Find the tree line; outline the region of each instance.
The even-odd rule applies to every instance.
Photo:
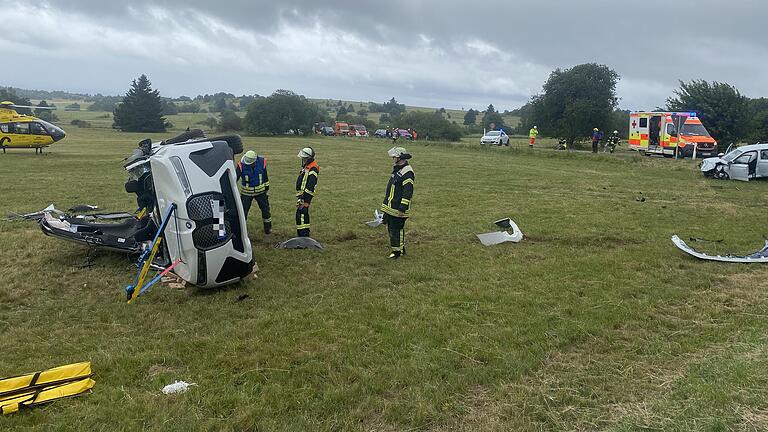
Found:
[[[144,74],[134,81],[124,97],[92,95],[89,110],[112,111],[115,129],[136,132],[164,132],[170,125],[164,117],[184,112],[201,112],[201,104],[209,104],[207,111],[219,113],[219,118],[210,117],[201,123],[219,130],[244,131],[253,135],[311,134],[316,124],[329,123],[333,120],[365,125],[370,131],[382,127],[414,128],[427,139],[458,140],[465,135],[489,129],[502,129],[524,135],[533,125],[537,125],[543,136],[565,138],[572,142],[588,135],[594,126],[607,130],[617,129],[626,138],[629,112],[617,109],[616,85],[621,77],[606,65],[587,63],[568,68],[554,70],[542,87],[542,91],[522,107],[512,112],[522,119],[516,130],[505,124],[503,117],[491,103],[484,111],[470,109],[464,113],[463,127],[447,119],[449,115],[444,108],[429,112],[409,111],[393,97],[388,102],[361,104],[356,108],[353,103],[326,102],[326,107],[288,90],[278,90],[269,96],[251,95],[238,96],[222,92],[191,97],[182,96],[174,101],[160,96]],[[768,134],[768,98],[751,99],[743,95],[732,84],[694,80],[688,83],[680,81],[680,85],[666,101],[666,105],[655,110],[695,112],[718,142],[726,146],[731,142],[764,140]],[[29,99],[17,94],[12,87],[0,87],[0,100],[10,100],[19,105],[30,105]],[[54,113],[44,110],[35,110],[35,115],[50,121],[56,120]],[[380,113],[379,123],[368,118],[368,113]],[[246,111],[242,119],[236,111]],[[54,95],[60,92],[49,92],[44,95]],[[43,100],[40,107],[49,105]]]
[[[615,90],[620,77],[616,72],[604,65],[590,63],[575,66],[569,69],[557,69],[551,73],[540,94],[533,96],[529,102],[514,113],[522,117],[517,133],[523,133],[536,124],[543,135],[567,139],[570,143],[591,133],[593,126],[605,130],[618,130],[621,136],[626,137],[628,131],[629,111],[617,109],[618,100]],[[755,142],[768,138],[768,98],[751,99],[742,95],[734,86],[725,83],[694,80],[690,82],[679,81],[679,86],[666,101],[665,107],[656,107],[654,111],[695,112],[711,134],[723,148],[735,142]]]

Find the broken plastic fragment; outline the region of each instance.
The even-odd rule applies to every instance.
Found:
[[[163,387],[162,392],[167,395],[170,394],[183,393],[187,391],[191,386],[196,386],[196,383],[187,383],[184,381],[177,381],[172,384],[167,385]]]
[[[370,221],[366,222],[366,224],[370,227],[375,228],[379,226],[383,223],[383,213],[379,213],[378,209],[374,211],[374,219]]]
[[[99,210],[99,207],[95,205],[81,204],[80,204],[72,206],[69,210],[68,208],[68,212],[73,213],[79,213],[88,212],[92,211]]]
[[[521,241],[524,235],[514,221],[510,218],[504,218],[494,222],[495,225],[505,229],[512,229],[512,234],[506,231],[490,232],[492,233],[475,234],[484,246],[490,246],[506,242],[512,242],[516,243]]]
[[[695,250],[689,246],[681,239],[677,235],[673,235],[671,240],[679,249],[699,259],[706,260],[723,262],[744,263],[768,263],[768,240],[766,240],[763,248],[750,254],[742,256],[732,255],[728,254],[723,256],[719,255],[713,256]]]
[[[275,248],[290,249],[314,249],[323,250],[324,248],[320,243],[310,237],[295,237],[278,244]]]

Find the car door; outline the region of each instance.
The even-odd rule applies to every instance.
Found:
[[[764,149],[760,151],[760,158],[758,162],[757,171],[757,178],[763,178],[768,177],[768,149]]]
[[[757,151],[749,151],[741,155],[730,164],[728,171],[729,177],[736,180],[749,181],[749,173],[750,163],[753,163],[757,157]]]

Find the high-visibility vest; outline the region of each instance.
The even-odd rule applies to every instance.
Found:
[[[255,196],[263,194],[268,190],[269,182],[266,166],[266,157],[258,156],[256,161],[252,164],[244,164],[241,162],[237,164],[241,172],[241,176],[238,185],[241,195],[250,196]]]
[[[536,138],[538,134],[538,130],[533,128],[532,127],[529,131],[529,138]]]

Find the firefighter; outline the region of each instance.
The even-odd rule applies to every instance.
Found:
[[[404,239],[404,229],[405,223],[410,214],[410,206],[413,193],[415,174],[408,162],[411,156],[403,147],[394,147],[387,152],[393,161],[393,170],[388,182],[384,200],[381,207],[388,230],[391,249],[390,258],[396,259],[405,254]]]
[[[247,219],[250,208],[254,199],[256,201],[261,211],[264,230],[264,234],[270,234],[272,229],[272,221],[269,202],[268,199],[269,181],[267,169],[267,158],[264,156],[259,156],[254,150],[249,150],[244,155],[236,167],[236,175],[244,212]]]
[[[596,127],[594,129],[593,127],[592,140],[592,150],[593,154],[598,152],[599,144],[603,137],[603,133]]]
[[[534,125],[529,131],[529,137],[530,139],[529,144],[529,148],[533,148],[536,139],[539,132],[538,131],[537,126]]]
[[[297,236],[302,237],[310,237],[310,217],[309,210],[310,204],[315,194],[319,171],[319,167],[315,159],[315,151],[310,147],[305,147],[296,155],[301,159],[302,165],[302,169],[297,178],[296,185],[297,208],[296,213],[296,222]]]
[[[620,142],[620,138],[617,130],[614,130],[612,134],[607,138],[606,143],[604,148],[604,152],[607,152],[614,153],[615,149],[619,144]]]

